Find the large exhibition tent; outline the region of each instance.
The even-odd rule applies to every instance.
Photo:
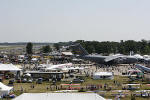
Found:
[[[19,96],[12,100],[107,100],[105,99],[99,95],[94,93],[25,93]]]
[[[0,82],[0,96],[8,95],[13,89],[13,87],[11,87],[7,86]]]
[[[16,66],[12,64],[0,64],[0,71],[21,71],[21,69]]]

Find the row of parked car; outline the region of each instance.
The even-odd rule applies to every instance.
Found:
[[[42,78],[37,78],[39,79],[33,80],[32,78],[26,79],[28,78],[25,78],[21,79],[15,79],[17,80],[13,79],[9,80],[9,84],[8,82],[9,85],[13,85],[14,82],[19,83],[33,83],[31,82],[36,81],[37,84],[42,84],[43,80]]]
[[[32,83],[34,81],[38,84],[42,84],[43,80],[43,78],[39,78],[35,80],[34,80],[30,78],[31,79],[24,78],[23,79],[19,79],[15,80],[13,79],[9,80],[8,86],[9,85],[13,85],[14,82],[19,83]],[[69,83],[83,83],[85,81],[83,79],[75,78],[77,79],[72,79],[74,80]],[[54,80],[51,82],[55,83],[56,83],[56,81],[54,82]]]

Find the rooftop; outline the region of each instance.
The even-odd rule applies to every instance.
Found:
[[[12,100],[105,100],[105,99],[97,94],[93,93],[23,93],[23,94],[19,96]]]

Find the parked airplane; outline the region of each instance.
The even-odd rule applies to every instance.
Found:
[[[145,64],[149,64],[150,62],[150,56],[149,55],[145,55],[141,56],[140,54],[139,54],[132,55],[138,59],[138,62],[145,63]]]
[[[143,72],[150,72],[150,68],[148,67],[142,66],[144,65],[137,64],[136,67],[137,68]]]
[[[67,64],[62,64],[54,65],[46,66],[48,67],[44,69],[46,70],[67,70],[68,68],[66,67],[71,67],[72,65],[72,63],[65,63]]]
[[[137,61],[136,57],[132,56],[120,55],[108,56],[94,55],[90,55],[80,44],[77,44],[69,46],[72,48],[74,53],[79,55],[79,58],[92,61],[97,63],[100,64],[110,65],[117,64],[132,64],[137,62]]]

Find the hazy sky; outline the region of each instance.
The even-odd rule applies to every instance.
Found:
[[[45,42],[72,41],[81,39],[86,40],[109,41],[130,40],[128,39],[138,40],[145,39],[150,41],[150,0],[0,0],[0,42]]]

